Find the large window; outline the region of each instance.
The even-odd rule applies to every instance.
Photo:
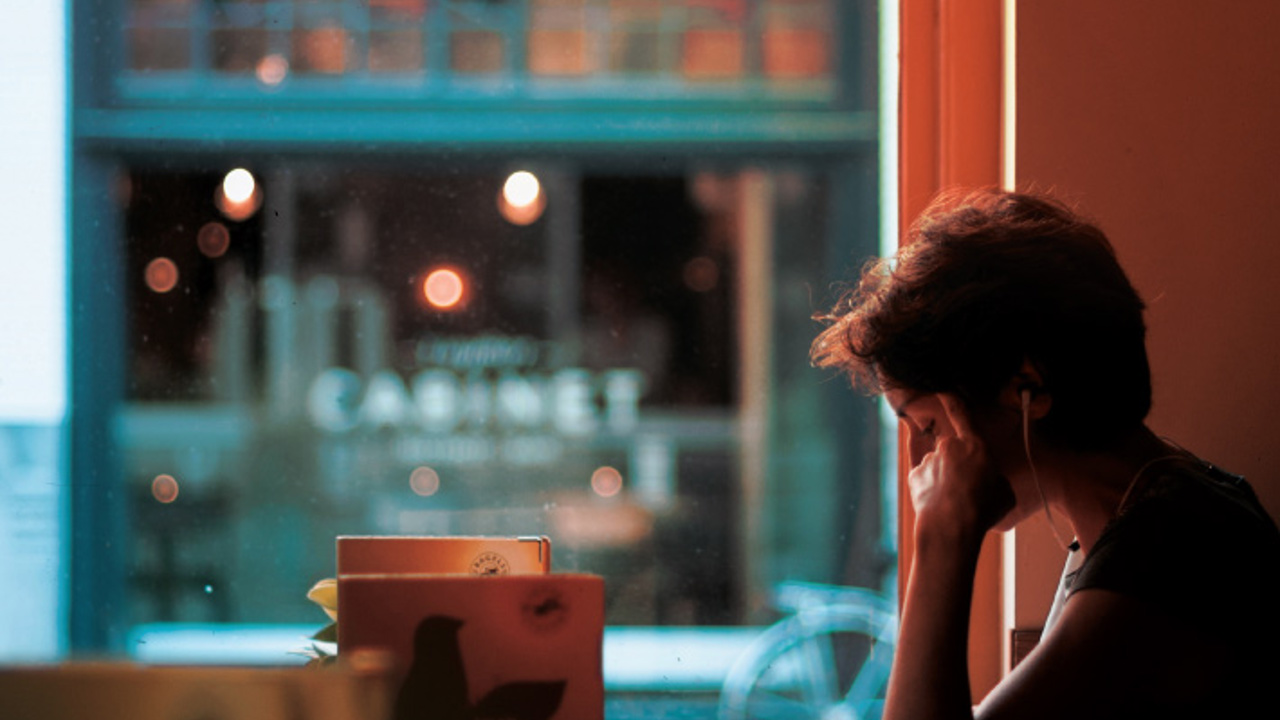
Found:
[[[825,0],[361,0],[333,1],[136,0],[77,4],[74,31],[71,281],[70,594],[72,649],[159,662],[298,662],[263,638],[296,636],[322,619],[303,593],[332,572],[338,534],[548,534],[555,568],[605,576],[609,637],[674,638],[714,660],[686,673],[660,653],[605,678],[615,696],[715,699],[733,655],[779,615],[773,590],[787,580],[891,590],[895,565],[891,494],[881,470],[893,461],[875,404],[807,365],[812,316],[879,245],[874,6]]]

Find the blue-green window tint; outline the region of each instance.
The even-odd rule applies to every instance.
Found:
[[[881,587],[893,560],[879,541],[879,448],[875,410],[807,366],[810,317],[829,286],[875,250],[877,220],[874,3],[616,0],[304,2],[92,1],[77,6],[73,275],[74,383],[73,466],[93,472],[76,490],[73,647],[155,662],[292,662],[289,650],[324,618],[301,594],[331,568],[335,533],[550,533],[556,569],[605,573],[610,600],[605,682],[616,703],[637,702],[635,716],[661,716],[652,703],[700,700],[711,713],[729,663],[780,609],[768,605],[779,580],[802,579]],[[462,271],[473,291],[463,311],[432,311],[419,293],[439,264]],[[529,169],[543,182],[543,202],[510,208],[498,196],[514,169]],[[583,398],[584,379],[592,391],[594,431],[575,434],[582,404],[530,400],[536,387]],[[488,399],[404,413],[404,398],[457,398],[463,386]],[[235,167],[253,173],[258,191],[230,204],[223,182]],[[739,370],[749,359],[753,369],[756,414],[747,419]],[[628,368],[647,376],[636,409],[628,398]],[[748,481],[743,444],[764,449]],[[169,45],[140,46],[167,31]],[[738,335],[767,326],[747,346]]]
[[[130,0],[123,25],[126,58],[120,73],[123,97],[145,96],[155,87],[225,85],[248,94],[307,92],[347,93],[351,83],[371,85],[395,97],[447,97],[452,86],[499,80],[489,91],[505,96],[545,87],[583,97],[656,93],[675,97],[746,96],[757,99],[833,99],[839,79],[835,0],[283,0]]]

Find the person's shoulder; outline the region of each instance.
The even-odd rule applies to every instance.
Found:
[[[1130,498],[1119,511],[1121,517],[1132,515],[1137,520],[1159,524],[1176,523],[1175,531],[1185,537],[1189,534],[1202,540],[1211,540],[1208,534],[1223,540],[1241,534],[1272,537],[1280,544],[1280,533],[1273,519],[1261,503],[1252,487],[1244,477],[1192,456],[1167,459],[1155,465],[1147,476],[1136,481]]]
[[[1262,606],[1280,604],[1280,573],[1271,569],[1280,568],[1280,532],[1244,478],[1193,458],[1177,458],[1158,463],[1138,479],[1118,513],[1089,552],[1072,586],[1073,591],[1090,587],[1107,589],[1145,600],[1196,622],[1212,618],[1219,621],[1226,616],[1257,618],[1266,612]]]

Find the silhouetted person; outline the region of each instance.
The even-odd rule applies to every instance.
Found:
[[[394,711],[394,720],[471,720],[507,718],[514,720],[546,720],[554,715],[562,701],[566,681],[541,681],[508,683],[494,688],[472,708],[468,701],[468,686],[458,633],[464,622],[455,618],[444,616],[428,616],[421,621],[415,630],[413,660],[398,694]]]
[[[1109,240],[1098,227],[1047,196],[996,190],[942,196],[914,223],[896,257],[868,266],[855,289],[825,318],[830,324],[812,346],[815,364],[847,371],[857,386],[883,395],[901,420],[911,467],[909,479],[914,551],[883,716],[885,720],[1133,719],[1276,718],[1275,683],[1280,674],[1280,531],[1247,482],[1159,436],[1145,422],[1153,400],[1143,301],[1122,269]],[[979,550],[988,531],[1006,531],[1042,511],[1063,548],[1067,563],[1039,645],[973,709],[966,653]],[[1184,353],[1204,352],[1198,338],[1186,337]]]

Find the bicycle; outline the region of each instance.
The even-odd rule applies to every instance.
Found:
[[[775,606],[790,614],[764,631],[733,664],[723,684],[718,711],[719,720],[866,720],[880,717],[897,633],[897,609],[894,600],[872,589],[797,582],[780,583],[775,592]]]

